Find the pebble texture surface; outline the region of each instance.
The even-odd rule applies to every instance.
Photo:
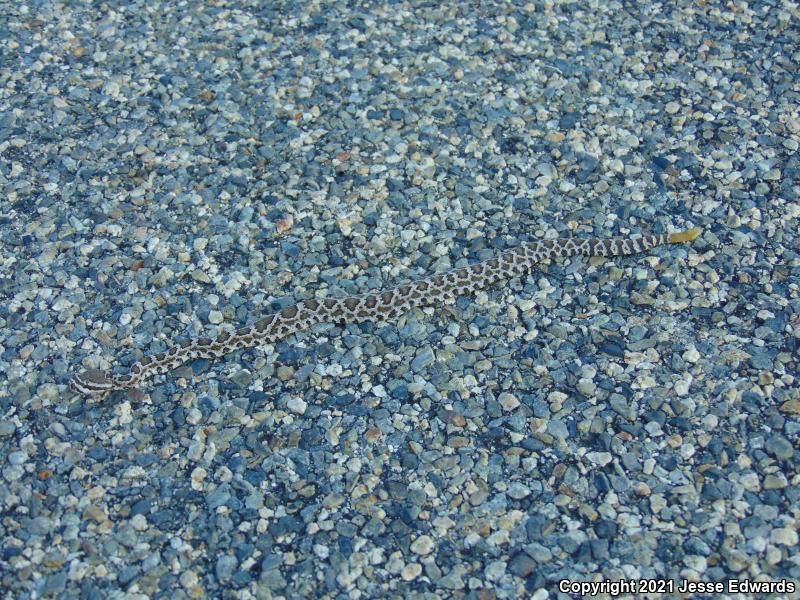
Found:
[[[434,598],[558,598],[561,579],[800,580],[800,452],[798,220],[800,113],[798,6],[793,2],[479,3],[219,2],[2,3],[0,34],[0,587],[9,598]],[[119,392],[99,403],[77,397],[65,385],[73,368],[122,368],[185,338],[231,331],[297,300],[364,292],[485,258],[525,241],[559,236],[612,237],[678,230],[695,225],[704,232],[691,246],[660,247],[648,255],[609,260],[576,258],[544,265],[539,272],[435,310],[413,310],[396,323],[316,327],[270,347],[237,352],[214,364],[195,360],[140,394]]]

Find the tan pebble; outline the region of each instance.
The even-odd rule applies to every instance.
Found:
[[[779,409],[780,412],[790,414],[800,414],[800,399],[792,399],[786,401],[782,403]]]
[[[462,414],[456,411],[450,410],[446,410],[443,414],[443,420],[448,424],[452,425],[456,427],[463,428],[466,424],[466,420]]]
[[[468,437],[460,436],[451,436],[448,440],[447,445],[452,448],[462,448],[470,446],[470,440]]]
[[[426,555],[430,553],[434,547],[434,543],[431,537],[427,535],[421,535],[412,543],[410,547],[412,551],[416,554],[422,555]]]
[[[484,360],[476,361],[474,368],[477,373],[488,371],[491,368],[492,364],[489,360]]]
[[[332,492],[323,499],[322,506],[328,510],[337,508],[343,504],[345,500],[344,496],[334,492]]]
[[[277,370],[277,376],[279,380],[284,382],[289,380],[293,377],[294,373],[294,368],[290,366],[282,365]]]
[[[516,409],[520,404],[519,400],[512,394],[506,392],[502,392],[499,397],[498,400],[500,404],[505,411],[510,411]]]
[[[418,563],[409,563],[402,569],[401,574],[402,579],[406,581],[411,581],[417,578],[421,574],[422,570],[422,566]]]
[[[681,446],[682,442],[682,438],[679,434],[675,434],[668,437],[666,441],[668,445],[672,448],[677,448]]]
[[[780,474],[767,474],[764,478],[764,482],[763,486],[765,490],[778,489],[782,489],[788,486],[788,482],[786,478],[783,474],[779,473]]]

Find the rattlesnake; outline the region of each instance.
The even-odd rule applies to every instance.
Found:
[[[75,391],[91,395],[103,395],[111,391],[136,387],[149,377],[167,372],[188,361],[199,359],[216,359],[232,351],[274,342],[321,322],[350,323],[396,319],[414,307],[429,306],[483,289],[499,281],[527,273],[542,261],[558,257],[578,255],[607,257],[640,253],[660,244],[690,242],[700,234],[700,228],[694,228],[680,233],[645,236],[640,238],[602,239],[583,239],[565,238],[525,243],[494,258],[430,276],[383,291],[348,297],[305,300],[269,315],[234,333],[222,332],[216,339],[204,338],[184,341],[164,352],[144,357],[130,368],[128,374],[116,375],[96,369],[88,369],[73,375],[69,386]]]

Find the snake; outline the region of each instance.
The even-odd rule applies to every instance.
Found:
[[[692,242],[702,231],[696,227],[678,233],[603,239],[559,238],[526,242],[492,258],[418,279],[389,289],[339,298],[307,299],[267,315],[248,326],[232,332],[224,331],[215,338],[204,337],[182,341],[163,352],[145,356],[131,366],[127,373],[121,374],[95,369],[86,369],[71,375],[70,386],[73,391],[90,396],[102,396],[110,392],[138,388],[145,380],[170,371],[187,362],[199,359],[214,360],[234,351],[273,343],[319,323],[339,324],[388,321],[398,318],[415,307],[429,307],[471,294],[505,280],[527,274],[543,261],[578,255],[593,257],[611,257],[643,253],[656,246]]]

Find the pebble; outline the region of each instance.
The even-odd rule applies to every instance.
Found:
[[[466,586],[463,578],[463,574],[459,570],[457,565],[447,574],[442,577],[437,581],[437,585],[442,588],[448,590],[461,590]]]
[[[426,555],[430,553],[434,548],[434,543],[431,537],[426,535],[421,535],[413,542],[410,547],[412,551],[416,554],[421,555]]]
[[[594,464],[601,467],[605,466],[612,461],[612,455],[607,452],[591,452],[586,454],[587,459],[588,459]]]
[[[520,553],[511,560],[508,566],[508,570],[516,576],[524,579],[534,572],[537,566],[537,563],[525,553]]]
[[[691,347],[682,354],[683,360],[692,364],[697,363],[700,359],[700,355],[696,348]]]
[[[187,570],[182,573],[179,578],[181,584],[184,588],[189,589],[195,587],[198,583],[198,579],[197,574],[190,570]]]
[[[421,575],[422,571],[422,566],[418,563],[409,563],[402,569],[401,574],[402,579],[406,581],[412,581],[416,579]]]
[[[520,500],[530,495],[531,491],[530,488],[523,484],[518,482],[514,482],[509,485],[507,492],[510,497],[516,500]]]
[[[765,444],[765,450],[780,460],[787,460],[792,458],[794,454],[794,450],[793,446],[786,437],[779,434],[774,434],[768,438]]]
[[[690,382],[684,379],[682,379],[674,383],[673,389],[676,395],[683,397],[688,395],[691,389],[691,385]]]
[[[798,542],[798,534],[796,530],[783,527],[785,528],[779,528],[773,529],[770,538],[771,542],[775,544],[791,547],[797,546]]]
[[[419,351],[411,362],[411,367],[413,371],[418,372],[424,369],[435,361],[435,356],[433,350],[430,346],[426,346]]]
[[[788,487],[788,482],[784,474],[779,473],[777,474],[768,474],[764,477],[763,486],[765,490],[769,490],[782,489]],[[757,491],[758,488],[756,486],[755,490],[750,491]]]
[[[226,582],[230,580],[237,565],[237,559],[231,555],[222,555],[217,561],[215,569],[216,578],[221,582]]]
[[[295,372],[294,368],[290,366],[283,365],[277,368],[277,377],[280,381],[285,382],[292,380],[294,376]]]
[[[507,566],[506,562],[498,560],[489,563],[484,571],[484,574],[487,580],[495,582],[501,579],[505,574]]]
[[[596,391],[597,387],[595,383],[590,379],[586,378],[582,378],[578,380],[577,387],[578,391],[585,396],[590,397],[594,395]]]
[[[302,415],[306,412],[308,405],[302,398],[296,397],[291,397],[287,403],[287,407],[291,412]]]
[[[498,397],[498,401],[502,407],[506,411],[511,411],[519,407],[520,403],[518,399],[512,394],[506,392],[502,392]]]
[[[569,437],[569,432],[566,426],[563,422],[559,421],[550,421],[547,425],[547,432],[553,436],[559,439],[565,439]]]

